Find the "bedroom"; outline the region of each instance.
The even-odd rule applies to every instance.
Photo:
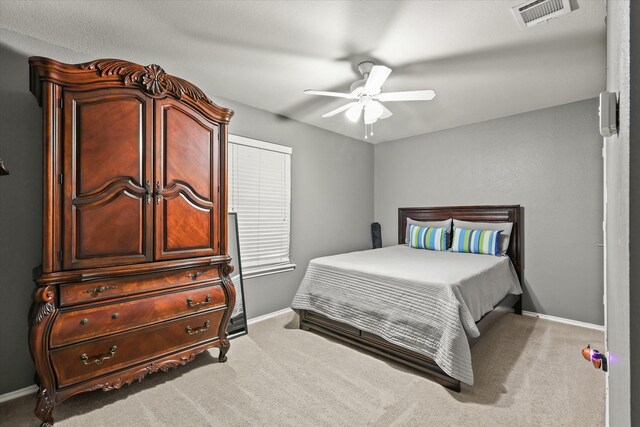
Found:
[[[309,424],[388,423],[464,423],[464,418],[446,418],[451,409],[484,420],[536,425],[548,419],[574,423],[578,414],[589,414],[595,425],[633,425],[639,383],[636,367],[630,365],[638,331],[628,313],[637,297],[628,245],[634,246],[629,220],[637,195],[628,149],[631,105],[623,90],[633,90],[634,40],[626,30],[639,13],[632,1],[576,1],[569,14],[521,31],[510,9],[520,1],[439,2],[257,2],[149,3],[0,2],[0,155],[10,175],[0,177],[1,395],[12,397],[22,390],[25,396],[0,405],[0,423],[26,422],[36,426],[34,368],[29,352],[27,319],[34,289],[32,269],[42,263],[42,111],[29,88],[29,57],[42,56],[73,65],[103,58],[119,58],[143,65],[154,64],[198,86],[218,105],[235,110],[228,133],[290,148],[290,260],[283,272],[244,278],[247,317],[252,320],[288,309],[312,259],[371,248],[370,224],[380,222],[384,247],[398,243],[398,208],[472,205],[519,205],[523,207],[524,265],[523,310],[553,319],[508,315],[512,322],[502,320],[489,332],[503,345],[505,329],[516,326],[523,351],[491,363],[496,350],[482,340],[471,350],[476,383],[455,394],[444,390],[433,379],[315,334],[276,323],[292,313],[249,324],[250,335],[232,340],[227,365],[216,365],[217,349],[172,372],[155,374],[118,392],[80,394],[55,408],[56,425],[125,423],[132,420],[132,400],[147,410],[143,424],[225,424],[225,418],[210,420],[202,404],[212,405],[234,424],[301,423],[309,415]],[[386,103],[394,115],[377,123],[366,139],[362,119],[354,124],[341,114],[324,119],[320,116],[346,103],[342,99],[305,95],[304,89],[344,92],[361,77],[356,65],[369,59],[392,70],[383,91],[434,89],[437,95],[432,101]],[[603,259],[603,140],[598,131],[598,93],[607,90],[620,93],[620,145],[608,138],[612,154],[608,159],[607,269]],[[623,355],[609,372],[609,413],[604,392],[605,374],[581,360],[580,349],[590,343],[603,352],[605,313],[602,302],[605,269],[608,279],[607,331],[611,350]],[[420,410],[401,385],[405,382],[442,403],[440,412]],[[233,394],[258,393],[235,408],[233,400],[192,402],[200,395],[221,396],[218,381],[233,389]],[[211,388],[187,384],[202,370],[212,377]],[[328,353],[305,359],[294,357],[325,345]],[[524,399],[523,393],[548,391],[550,399]],[[188,404],[193,414],[180,411],[172,398]],[[322,415],[332,404],[338,419]],[[548,387],[557,378],[561,384],[555,395]],[[270,397],[268,379],[280,382]],[[267,358],[252,368],[251,356]],[[317,386],[325,374],[329,388]],[[268,345],[271,336],[287,341]],[[324,374],[312,369],[321,360]],[[366,400],[351,398],[358,391]],[[377,372],[369,375],[359,364]]]

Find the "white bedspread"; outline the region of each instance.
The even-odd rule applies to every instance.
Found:
[[[488,312],[509,293],[522,294],[516,274],[508,257],[411,249],[406,244],[383,248],[312,259],[292,304],[292,308],[310,310],[382,337],[388,341],[431,358],[450,376],[468,384],[474,384],[470,351],[467,336],[474,337],[480,335],[475,322]]]

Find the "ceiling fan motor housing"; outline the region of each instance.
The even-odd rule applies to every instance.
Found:
[[[375,64],[370,61],[365,61],[358,64],[357,68],[363,77],[364,79],[358,80],[351,84],[350,89],[351,94],[359,94],[362,92],[370,73],[372,69]]]
[[[362,74],[363,78],[366,80],[372,69],[375,64],[371,61],[366,61],[359,63],[357,67],[358,71]]]

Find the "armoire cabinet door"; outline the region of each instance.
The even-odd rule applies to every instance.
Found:
[[[136,90],[120,89],[109,89],[80,92],[65,92],[63,109],[64,119],[64,196],[63,265],[65,269],[75,269],[152,261],[153,232],[152,167],[152,127],[153,101]]]
[[[209,121],[194,109],[172,99],[167,98],[155,101],[155,162],[156,195],[155,260],[214,255],[218,253],[219,208],[218,204],[219,180],[220,131],[218,125]]]

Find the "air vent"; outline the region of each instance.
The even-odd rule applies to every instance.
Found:
[[[571,13],[570,0],[532,0],[519,5],[512,8],[512,11],[521,29],[525,29],[534,25],[545,22],[551,19]]]

